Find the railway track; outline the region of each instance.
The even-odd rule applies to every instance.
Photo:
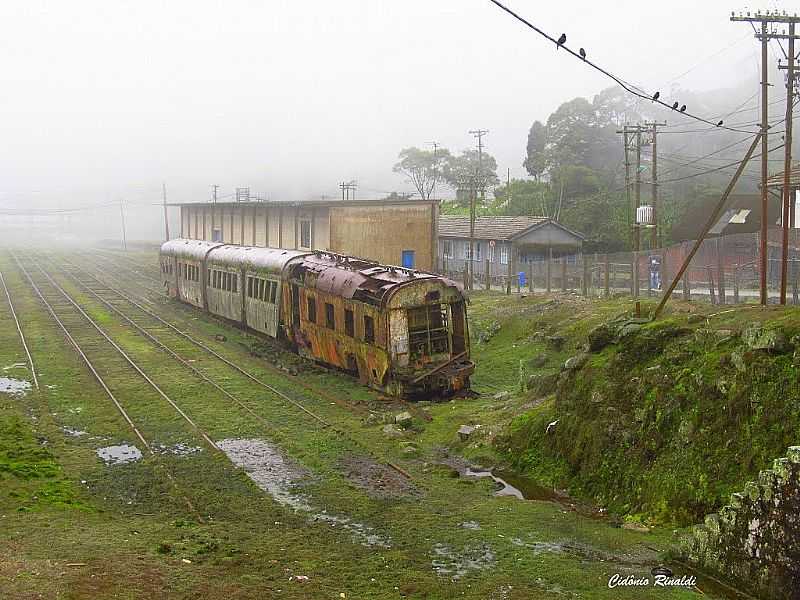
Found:
[[[298,399],[292,397],[213,349],[195,337],[166,320],[145,306],[138,299],[108,283],[71,262],[63,261],[61,270],[81,289],[116,315],[140,335],[174,359],[200,379],[220,393],[271,432],[279,430],[279,425],[264,418],[257,410],[263,398],[245,400],[239,395],[243,388],[253,388],[252,384],[284,403],[292,407],[324,429],[330,430],[334,435],[347,442],[351,447],[396,471],[408,480],[413,479],[404,469],[377,454],[358,440],[344,427],[318,415]],[[234,385],[237,376],[240,380],[237,396],[224,387]]]
[[[154,390],[177,410],[195,430],[199,429],[155,383],[142,370],[97,324],[72,298],[35,263],[29,264],[30,269],[12,252],[12,258],[42,304],[113,404],[116,410],[139,441],[147,454],[153,458],[177,493],[182,496],[190,512],[199,522],[203,521],[188,495],[180,489],[174,477],[159,459],[152,442],[145,437],[141,423],[137,423],[131,415],[130,404],[146,404],[149,408],[156,405],[152,391],[136,386],[134,395],[128,385],[114,386],[102,372],[129,373],[131,369],[144,378]],[[213,448],[218,449],[203,431],[199,431],[202,438],[210,443]],[[109,345],[117,352],[108,352]]]
[[[295,376],[292,381],[292,385],[301,387],[310,394],[324,399],[330,403],[336,404],[349,411],[356,411],[366,415],[368,411],[349,402],[344,402],[339,398],[331,396],[324,391],[303,381]],[[415,416],[426,421],[431,421],[431,416],[414,404],[402,399],[393,399]],[[168,298],[173,305],[179,307],[185,311],[195,312],[197,309],[176,302],[160,289],[141,283],[139,284],[147,290],[164,298]],[[265,360],[263,366],[282,378],[287,378],[286,373],[276,368]],[[132,271],[122,267],[125,271],[139,277],[153,281],[160,285],[160,280],[144,275],[137,271]],[[105,278],[110,278],[123,285],[120,279],[108,274],[107,264],[105,268],[99,269]],[[149,299],[133,292],[128,292],[142,303],[149,302],[154,305]],[[213,319],[229,326],[229,324],[213,315],[208,315]],[[262,339],[245,331],[246,336],[256,339]],[[98,265],[93,261],[94,257],[88,256],[89,262]]]

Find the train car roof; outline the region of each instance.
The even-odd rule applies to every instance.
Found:
[[[297,263],[296,268],[305,272],[304,280],[306,285],[324,292],[348,298],[355,298],[374,303],[385,301],[398,288],[424,281],[438,280],[445,286],[460,289],[455,282],[437,275],[400,267],[383,265],[367,260],[324,252],[315,252]]]
[[[163,243],[159,253],[181,258],[202,261],[210,250],[223,245],[217,242],[210,242],[202,240],[198,240],[178,238]]]
[[[207,257],[210,262],[232,266],[243,266],[251,269],[262,270],[277,273],[281,273],[286,265],[293,259],[306,256],[309,252],[273,248],[230,245],[225,245],[213,249]]]

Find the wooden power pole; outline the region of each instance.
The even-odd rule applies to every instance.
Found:
[[[768,41],[775,39],[788,39],[789,49],[787,55],[789,76],[787,80],[787,104],[785,130],[784,177],[782,211],[782,248],[780,298],[781,304],[785,304],[788,255],[788,233],[790,222],[788,206],[791,198],[791,182],[790,178],[791,164],[792,114],[794,92],[794,80],[795,58],[794,54],[795,28],[800,19],[797,15],[780,14],[776,11],[767,11],[767,13],[741,14],[731,13],[730,20],[736,22],[750,22],[754,28],[756,23],[761,23],[760,32],[756,30],[756,37],[761,43],[761,122],[760,126],[761,146],[761,219],[760,242],[760,303],[766,306],[768,298],[767,282],[768,264],[768,190],[767,186],[768,170],[768,61]],[[779,33],[769,27],[778,24],[789,24],[789,35]]]
[[[166,187],[165,182],[162,182],[162,187],[163,209],[164,213],[165,235],[165,241],[169,241],[170,237],[168,217],[168,213],[166,195]]]

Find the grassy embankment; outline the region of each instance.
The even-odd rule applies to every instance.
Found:
[[[412,475],[418,494],[381,494],[362,485],[342,462],[362,452],[252,385],[211,366],[207,372],[274,424],[267,430],[136,334],[65,278],[61,283],[212,437],[260,437],[273,443],[312,473],[300,489],[317,506],[366,524],[392,540],[392,548],[364,547],[339,527],[309,521],[308,516],[277,504],[224,458],[206,448],[188,456],[164,454],[125,465],[105,466],[94,453],[98,447],[136,440],[9,261],[0,256],[0,267],[7,279],[39,367],[43,391],[19,396],[0,395],[0,593],[5,597],[127,598],[192,597],[215,598],[400,598],[557,598],[568,592],[591,598],[694,597],[689,590],[608,590],[606,583],[613,572],[645,575],[670,540],[670,532],[658,529],[648,534],[616,528],[604,520],[589,519],[551,503],[492,497],[489,482],[453,477],[453,469],[441,464],[443,452],[460,453],[488,464],[500,459],[491,437],[516,413],[524,421],[536,418],[539,409],[526,413],[527,396],[514,393],[500,402],[491,395],[501,388],[517,389],[519,359],[538,351],[532,346],[505,347],[503,326],[485,346],[476,348],[479,365],[476,386],[493,392],[474,399],[419,406],[413,426],[398,437],[384,435],[380,421],[403,409],[377,397],[346,377],[304,365],[292,356],[276,353],[267,357],[299,373],[278,375],[251,352],[257,341],[225,325],[182,308],[158,304],[156,310],[265,380],[299,397],[314,410],[355,434],[372,453],[397,463]],[[195,434],[143,391],[145,384],[119,372],[108,373],[146,437],[157,443],[203,446]],[[0,368],[22,362],[24,357],[4,301],[0,301]],[[444,547],[463,563],[474,559],[478,566],[456,582],[435,573],[436,548]],[[475,334],[490,312],[503,321],[516,310],[504,297],[475,298]],[[472,441],[460,442],[455,430],[470,421],[484,424]],[[570,353],[566,348],[546,359],[551,369]],[[27,379],[24,368],[14,367],[2,375]],[[299,387],[301,382],[325,391],[326,398]],[[187,509],[183,496],[188,496],[202,520]],[[87,432],[79,436],[68,435],[64,427]],[[164,471],[171,473],[179,487],[171,487]],[[540,306],[540,301],[520,300],[521,305]],[[330,395],[352,408],[329,403]],[[460,526],[465,522],[479,523],[480,529]],[[309,581],[289,579],[294,575],[309,576]],[[487,549],[494,559],[481,562]]]
[[[718,507],[800,439],[800,408],[794,337],[800,330],[800,310],[795,308],[715,307],[708,304],[675,302],[659,322],[630,326],[620,333],[621,316],[631,317],[630,300],[612,300],[590,303],[574,298],[552,302],[541,299],[509,299],[494,295],[476,297],[472,306],[474,355],[479,365],[476,383],[515,390],[510,410],[519,413],[498,429],[492,448],[521,472],[634,520],[683,525],[698,521]],[[746,329],[759,325],[764,328],[759,340],[749,344]],[[564,362],[571,356],[579,356],[575,370],[564,370]],[[588,336],[594,331],[596,349],[585,353]],[[752,348],[771,341],[779,343],[771,350]],[[652,310],[653,303],[645,302],[642,310]],[[594,329],[607,322],[611,327]]]

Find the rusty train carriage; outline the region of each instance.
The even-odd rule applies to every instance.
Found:
[[[407,396],[454,391],[467,388],[475,365],[470,361],[465,299],[455,283],[439,276],[325,252],[310,252],[237,246],[189,240],[173,240],[161,246],[161,276],[171,295],[248,328],[281,340],[303,356],[344,370],[358,377],[363,383],[391,394]]]

